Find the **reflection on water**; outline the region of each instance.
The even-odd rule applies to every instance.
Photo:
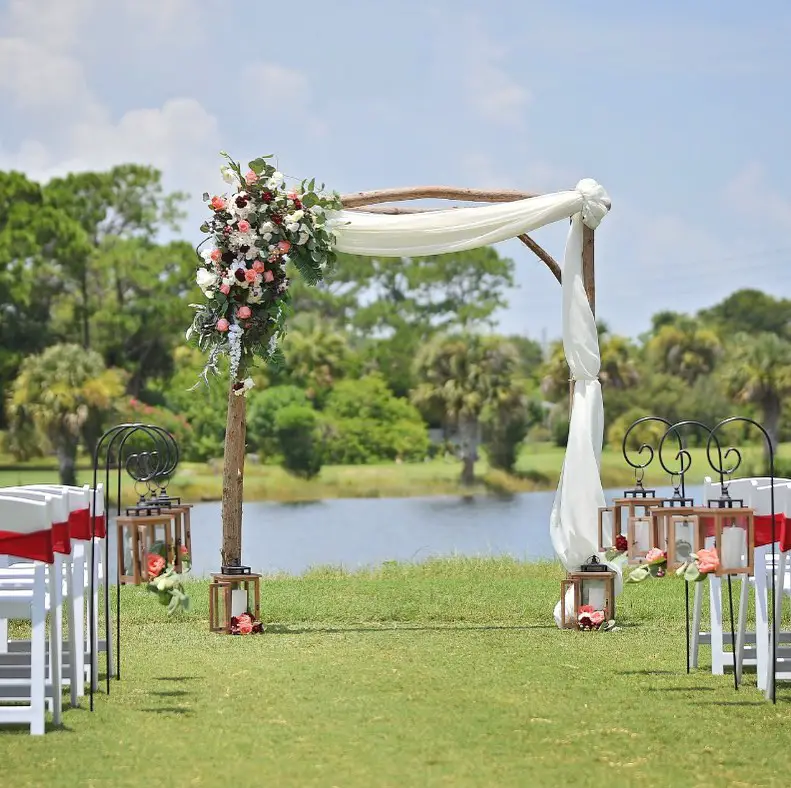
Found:
[[[432,557],[458,554],[467,556],[510,555],[522,560],[553,559],[554,554],[549,534],[549,518],[555,491],[520,494],[507,499],[488,497],[444,497],[397,499],[344,499],[292,504],[253,502],[244,504],[243,559],[255,572],[300,574],[312,566],[329,565],[353,568],[380,564],[385,561],[419,561]],[[217,502],[196,504],[192,511],[193,575],[204,575],[219,569],[221,540],[221,505]],[[608,499],[623,491],[607,491]],[[656,491],[661,495],[670,495],[670,489]]]

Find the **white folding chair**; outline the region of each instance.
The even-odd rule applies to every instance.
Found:
[[[47,676],[46,629],[46,607],[47,579],[44,565],[53,565],[52,524],[57,521],[51,498],[36,500],[0,494],[0,554],[34,561],[33,579],[20,578],[7,568],[0,568],[0,616],[6,620],[15,619],[29,620],[31,624],[29,675],[0,678],[0,700],[14,704],[10,706],[0,706],[0,724],[27,724],[32,735],[42,735],[45,731],[45,708],[48,683],[51,690],[53,720],[56,725],[61,723],[62,700],[62,677],[60,673],[60,634],[54,621],[50,628],[50,670]],[[55,571],[50,571],[50,593],[55,597]]]

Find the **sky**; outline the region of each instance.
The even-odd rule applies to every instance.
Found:
[[[200,239],[201,194],[219,187],[220,149],[243,161],[273,153],[285,174],[320,180],[339,192],[427,184],[547,191],[570,189],[583,177],[593,177],[608,190],[614,206],[596,234],[597,316],[618,333],[637,336],[658,310],[696,311],[743,287],[756,287],[778,296],[791,297],[791,189],[789,74],[791,70],[791,4],[787,0],[664,2],[491,0],[345,0],[273,4],[257,0],[0,0],[0,169],[17,169],[40,181],[71,171],[106,168],[129,161],[152,164],[163,170],[166,187],[191,194],[183,236]],[[500,330],[540,338],[560,335],[561,305],[558,283],[528,250],[513,240],[499,249],[515,261],[518,287],[508,295],[509,307],[498,315]],[[566,226],[562,223],[534,235],[556,259],[562,258]]]

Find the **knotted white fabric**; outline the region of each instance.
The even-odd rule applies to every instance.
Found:
[[[596,228],[610,209],[610,199],[602,186],[592,179],[584,179],[572,190],[511,202],[414,214],[392,215],[343,210],[329,216],[335,230],[337,251],[369,256],[392,257],[432,255],[466,250],[500,242],[560,220],[571,218],[563,265],[563,339],[564,351],[575,383],[568,444],[550,521],[551,536],[556,553],[568,570],[598,551],[598,509],[605,505],[600,476],[600,460],[603,437],[603,401],[599,382],[600,356],[596,323],[583,286],[582,269],[583,225]],[[555,616],[559,624],[559,603]]]

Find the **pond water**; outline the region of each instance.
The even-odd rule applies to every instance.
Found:
[[[243,559],[255,572],[299,574],[311,567],[322,565],[344,566],[349,569],[377,565],[390,560],[413,562],[441,556],[496,556],[509,555],[522,560],[553,559],[554,554],[549,534],[549,519],[555,492],[549,491],[517,495],[507,499],[482,496],[473,498],[447,497],[392,499],[341,499],[301,504],[253,502],[244,504]],[[198,504],[192,509],[193,575],[205,575],[220,568],[221,506],[218,502]],[[606,492],[608,501],[623,491]],[[669,496],[671,489],[657,491]],[[698,490],[689,490],[692,495],[700,495]]]

